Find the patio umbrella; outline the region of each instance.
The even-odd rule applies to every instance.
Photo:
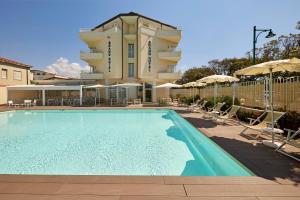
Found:
[[[217,85],[218,83],[231,82],[235,82],[239,81],[239,79],[235,77],[231,76],[223,75],[210,75],[212,76],[208,76],[201,79],[197,80],[197,83],[201,82],[204,83],[214,83],[214,106],[216,103],[217,89]],[[235,98],[233,94],[233,104],[234,102],[234,98]]]
[[[271,110],[272,122],[272,141],[271,146],[273,147],[277,146],[274,143],[274,121],[273,100],[273,96],[272,85],[273,87],[272,80],[272,73],[275,72],[300,72],[300,59],[294,58],[290,59],[281,60],[271,61],[255,65],[239,70],[235,72],[235,75],[252,75],[265,74],[269,74],[270,78],[269,83],[269,96],[269,102]]]
[[[167,83],[160,85],[156,86],[156,88],[181,88],[182,86],[182,85],[171,83]]]
[[[86,86],[83,87],[86,88],[94,88],[95,90],[95,107],[97,103],[97,97],[99,93],[99,97],[100,99],[100,94],[99,89],[104,87],[104,85],[98,84],[94,85]]]
[[[120,84],[117,84],[113,86],[127,87],[135,87],[142,86],[142,84],[138,83],[124,83]]]
[[[155,87],[156,88],[167,88],[168,90],[168,94],[169,92],[168,96],[170,96],[170,88],[181,88],[182,86],[182,85],[171,83],[164,83],[166,84],[162,84]]]
[[[182,85],[182,87],[189,88],[193,88],[193,104],[194,102],[194,87],[201,87],[206,85],[206,83],[198,82],[199,83],[195,82],[189,82],[187,83]]]

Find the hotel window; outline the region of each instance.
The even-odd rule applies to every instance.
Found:
[[[22,75],[21,71],[15,71],[14,69],[13,74],[13,79],[16,80],[22,80]]]
[[[7,69],[2,69],[1,76],[2,79],[7,79]]]
[[[129,63],[128,66],[128,77],[134,77],[134,63]]]
[[[128,58],[134,58],[134,44],[128,44]]]

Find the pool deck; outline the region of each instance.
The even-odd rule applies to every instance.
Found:
[[[224,125],[220,125],[209,119],[203,118],[202,114],[185,112],[183,108],[173,108],[182,116],[223,148],[257,175],[252,177],[203,177],[149,176],[49,176],[27,175],[0,175],[0,199],[34,200],[38,199],[45,200],[58,200],[56,199],[73,200],[138,200],[142,199],[151,200],[202,200],[206,199],[227,200],[237,200],[241,199],[252,200],[277,200],[282,199],[293,200],[300,199],[300,163],[280,154],[256,141],[247,139],[237,134],[244,128],[236,123],[231,123]],[[94,109],[96,108],[48,107],[35,107],[34,109]],[[5,108],[0,108],[0,110],[8,110]]]

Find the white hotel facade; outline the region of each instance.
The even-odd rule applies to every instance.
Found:
[[[176,71],[176,66],[181,57],[181,51],[176,49],[181,38],[181,30],[173,26],[141,15],[132,12],[120,14],[91,29],[80,29],[80,38],[87,46],[88,50],[80,52],[80,58],[89,64],[90,72],[81,72],[80,78],[86,80],[95,80],[99,84],[110,85],[120,83],[140,83],[143,87],[130,87],[126,95],[130,98],[140,98],[144,102],[156,102],[158,98],[164,97],[169,93],[164,89],[156,89],[155,86],[168,82],[173,82],[180,78],[180,73]],[[119,98],[124,95],[125,90],[121,88],[107,87],[103,93],[107,99],[112,98],[115,94]]]

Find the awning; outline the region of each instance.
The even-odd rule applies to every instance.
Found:
[[[60,85],[62,86],[56,85],[15,85],[13,86],[7,86],[7,89],[10,90],[20,90],[18,91],[27,90],[81,90],[82,86],[80,85]]]
[[[82,105],[82,89],[83,85],[44,85],[16,85],[14,86],[7,86],[7,90],[10,91],[42,91],[42,105],[44,106],[46,105],[45,101],[46,99],[45,92],[50,90],[55,91],[65,91],[67,90],[72,91],[76,90],[80,92],[80,105]]]
[[[84,86],[84,88],[103,88],[104,86],[105,85],[96,84],[98,85],[94,85]]]

